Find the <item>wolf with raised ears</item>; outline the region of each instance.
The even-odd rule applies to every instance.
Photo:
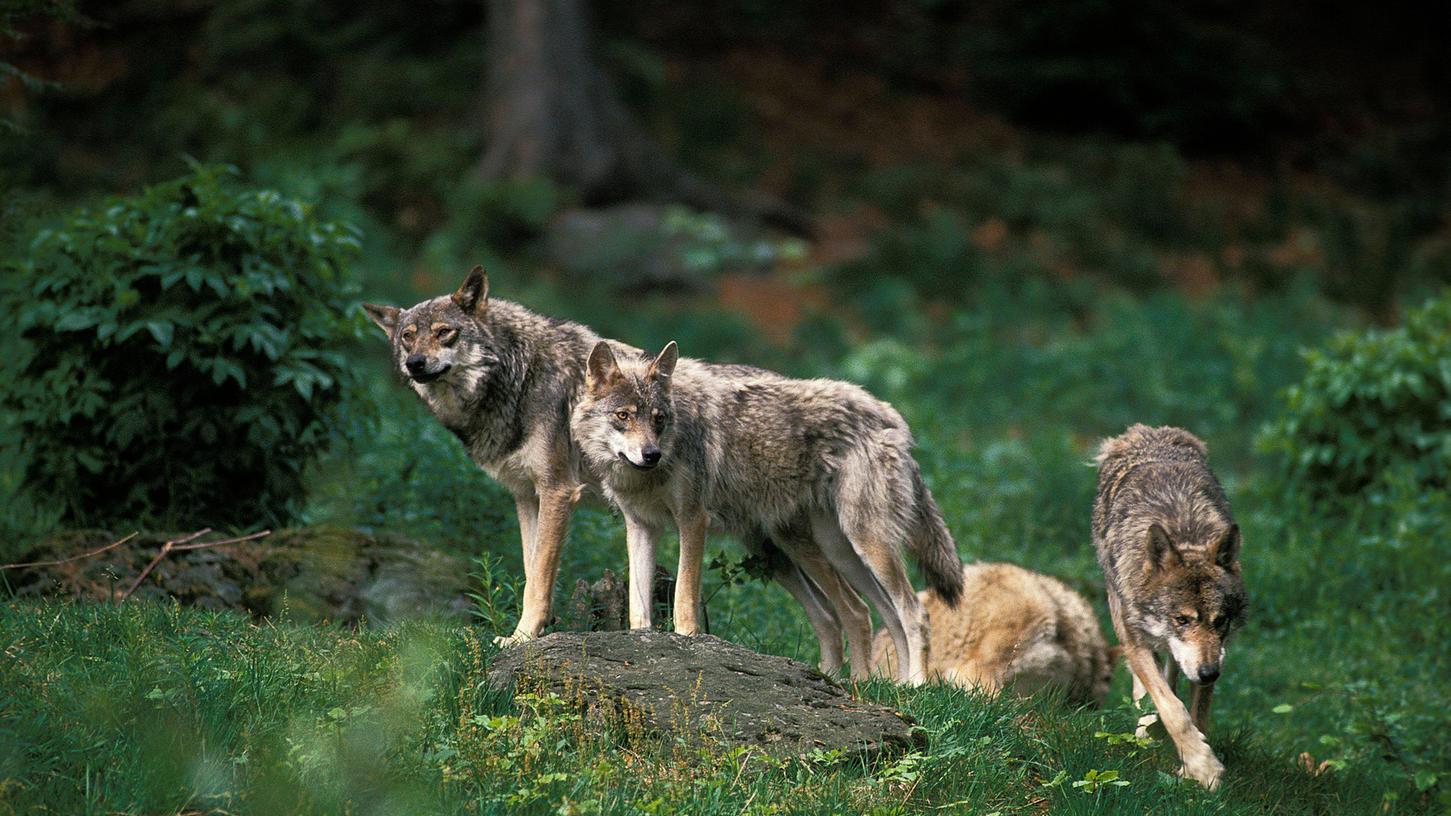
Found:
[[[513,494],[519,521],[526,578],[521,617],[513,634],[497,639],[503,646],[537,637],[551,620],[552,595],[565,535],[575,502],[594,482],[569,436],[568,417],[585,384],[584,362],[600,338],[584,325],[542,316],[514,303],[489,297],[487,275],[477,265],[454,293],[424,301],[408,309],[368,304],[365,311],[390,338],[394,366],[442,424],[459,438],[472,460]]]
[[[954,603],[962,587],[962,567],[952,539],[911,455],[912,437],[896,410],[853,384],[828,380],[796,380],[747,366],[714,365],[680,357],[673,342],[656,356],[624,354],[610,343],[599,342],[589,356],[586,391],[573,412],[571,427],[577,444],[605,493],[624,513],[630,554],[632,626],[649,625],[649,584],[657,537],[672,522],[680,532],[680,560],[675,599],[676,631],[692,631],[698,604],[703,543],[708,528],[731,534],[749,548],[767,541],[790,559],[774,576],[802,603],[821,642],[823,671],[840,668],[843,626],[855,677],[870,671],[871,625],[862,595],[874,605],[902,656],[897,679],[916,684],[925,679],[926,620],[901,558],[904,550],[913,553],[943,601]]]

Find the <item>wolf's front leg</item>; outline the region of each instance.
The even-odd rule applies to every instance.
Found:
[[[523,558],[523,563],[528,566],[533,560],[537,545],[537,534],[540,504],[538,495],[532,493],[527,495],[520,494],[515,496],[516,513],[519,521]]]
[[[1203,735],[1194,725],[1183,703],[1174,693],[1160,673],[1150,650],[1138,644],[1125,643],[1125,659],[1134,675],[1139,679],[1153,701],[1161,722],[1174,744],[1183,763],[1182,773],[1212,791],[1219,786],[1225,768],[1214,754]]]
[[[1190,708],[1193,722],[1200,732],[1207,735],[1208,729],[1210,706],[1214,689],[1214,684],[1201,684],[1193,685]]]
[[[700,631],[699,616],[701,592],[701,577],[704,546],[708,521],[706,513],[701,510],[692,510],[681,514],[677,518],[680,541],[679,565],[676,581],[673,612],[675,632],[692,636]]]
[[[656,558],[656,548],[659,531],[646,522],[627,513],[625,517],[629,566],[628,584],[629,588],[629,628],[634,629],[652,629],[653,593]]]
[[[534,546],[531,558],[527,546],[525,565],[526,578],[521,619],[515,632],[508,640],[514,643],[539,637],[549,621],[552,609],[552,592],[558,569],[563,543],[577,492],[568,487],[551,487],[539,491],[539,506]]]
[[[538,495],[533,493],[526,494],[518,493],[515,497],[516,512],[519,524],[523,559],[527,577],[531,572],[531,567],[537,547],[537,536],[540,504]],[[520,626],[509,636],[500,635],[494,638],[494,643],[503,648],[532,639],[532,636],[524,632]]]
[[[1156,711],[1149,711],[1138,718],[1135,736],[1142,739],[1146,738],[1161,739],[1167,735]],[[1173,694],[1178,678],[1177,665],[1171,657],[1165,661],[1161,674]],[[1143,710],[1143,699],[1147,693],[1147,689],[1135,674],[1131,673],[1133,687],[1131,694],[1134,705],[1137,710]],[[1156,655],[1154,661],[1160,660]]]

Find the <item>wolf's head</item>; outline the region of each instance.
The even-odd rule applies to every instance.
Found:
[[[673,438],[673,406],[671,380],[678,358],[678,348],[672,340],[655,358],[618,360],[607,342],[601,340],[591,352],[587,366],[587,387],[573,415],[575,435],[587,459],[601,472],[619,465],[639,470],[652,470],[668,455]]]
[[[1230,521],[1209,532],[1205,541],[1175,541],[1165,527],[1156,522],[1148,526],[1146,591],[1139,607],[1152,634],[1165,641],[1184,675],[1193,682],[1209,684],[1219,678],[1228,638],[1245,620],[1247,602],[1238,560],[1242,537],[1238,525]]]
[[[490,332],[483,318],[488,306],[488,281],[482,266],[475,266],[454,294],[424,301],[406,310],[397,307],[365,304],[364,308],[376,324],[390,337],[394,362],[401,374],[413,382],[417,390],[437,382],[467,393],[473,393],[500,359],[492,350]]]

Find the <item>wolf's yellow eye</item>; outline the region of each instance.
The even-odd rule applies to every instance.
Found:
[[[628,411],[623,410],[619,410],[614,412],[615,418],[621,421],[627,421],[630,419],[630,415]]]
[[[1174,619],[1175,623],[1180,626],[1187,626],[1191,621],[1191,617],[1184,615],[1177,615]]]
[[[409,326],[403,330],[401,335],[403,339],[412,341],[416,334],[416,328],[413,326]]]
[[[451,327],[440,327],[435,332],[435,336],[440,342],[447,343],[451,343],[457,336],[457,330]]]

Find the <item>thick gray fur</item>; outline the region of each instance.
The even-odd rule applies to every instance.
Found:
[[[853,384],[829,380],[796,380],[751,367],[717,365],[676,357],[673,343],[658,357],[619,354],[611,347],[598,348],[591,359],[589,388],[573,412],[572,430],[580,450],[608,496],[623,510],[632,540],[645,538],[651,547],[660,529],[674,521],[683,533],[677,601],[693,576],[685,557],[693,518],[748,545],[768,540],[781,548],[804,574],[794,587],[789,576],[777,576],[804,603],[823,642],[823,667],[832,668],[832,637],[839,656],[842,618],[846,617],[854,671],[865,673],[870,667],[870,628],[860,636],[864,610],[857,592],[873,602],[902,654],[921,656],[925,626],[919,601],[906,576],[900,555],[904,549],[916,556],[930,584],[949,604],[961,593],[962,571],[955,545],[911,455],[912,437],[899,412]],[[903,680],[921,681],[921,663],[901,666]],[[642,469],[644,453],[656,449],[659,465]]]
[[[487,276],[477,266],[454,294],[426,300],[408,309],[370,305],[364,308],[389,336],[394,364],[409,386],[424,400],[439,421],[459,438],[472,460],[513,494],[519,517],[526,575],[522,615],[514,634],[500,641],[517,642],[539,636],[551,619],[552,595],[562,544],[574,503],[595,483],[569,436],[567,419],[585,384],[584,361],[600,337],[584,325],[542,316],[512,302],[489,298]]]

